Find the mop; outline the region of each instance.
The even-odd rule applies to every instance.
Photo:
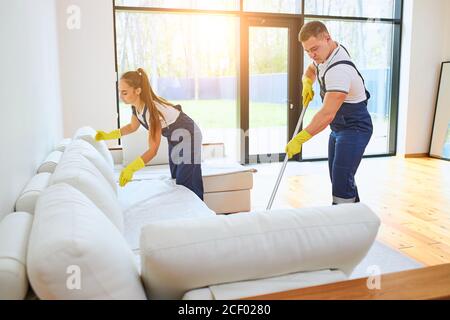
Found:
[[[270,211],[272,206],[275,198],[284,173],[286,167],[289,159],[287,153],[286,155],[283,164],[278,177],[273,191],[268,204],[266,210]],[[304,116],[306,112],[307,107],[304,107],[297,123],[297,125],[293,135],[293,138],[297,135],[299,131],[303,121]]]

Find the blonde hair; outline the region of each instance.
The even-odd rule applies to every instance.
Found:
[[[165,121],[164,115],[158,110],[156,106],[154,101],[156,101],[160,104],[173,107],[174,105],[163,98],[156,95],[153,90],[150,84],[149,79],[146,73],[142,68],[138,68],[137,71],[131,71],[124,73],[121,77],[129,86],[135,89],[141,88],[141,93],[140,95],[142,100],[146,105],[150,115],[150,128],[152,136],[155,136],[156,132],[161,126],[160,117]]]
[[[329,34],[328,30],[325,24],[319,21],[311,21],[303,26],[299,34],[299,40],[300,42],[304,42],[308,40],[312,37],[320,38],[321,37]]]

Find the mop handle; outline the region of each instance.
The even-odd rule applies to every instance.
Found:
[[[282,167],[279,174],[273,191],[268,204],[266,210],[271,210],[271,209],[280,184],[286,167],[289,159],[287,154],[286,153]],[[307,108],[306,107],[302,109],[302,112],[298,121],[297,124],[296,128],[294,132],[293,138],[297,135],[300,129],[301,124],[302,124],[305,113]]]

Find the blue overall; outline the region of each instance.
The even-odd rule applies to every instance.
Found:
[[[371,118],[367,108],[368,101],[370,98],[370,93],[366,90],[367,100],[359,103],[343,103],[336,115],[330,126],[332,131],[329,138],[328,157],[330,178],[332,183],[333,204],[353,203],[360,202],[357,187],[355,181],[355,175],[373,132],[373,127]],[[321,97],[323,102],[326,92],[325,74],[332,68],[338,65],[345,64],[354,67],[364,84],[364,79],[354,64],[350,61],[339,61],[329,66],[322,77],[319,81],[321,89]]]
[[[204,193],[201,166],[201,155],[202,135],[200,129],[192,119],[182,111],[182,107],[178,105],[174,107],[181,112],[176,121],[172,124],[162,129],[162,135],[167,138],[168,142],[169,162],[170,170],[172,179],[176,179],[176,184],[185,186],[196,194],[202,201]],[[133,106],[133,113],[144,127],[148,130],[149,126],[146,121],[146,117],[147,107],[145,107],[143,115],[144,122],[137,117],[136,110]],[[188,149],[190,155],[183,155]]]

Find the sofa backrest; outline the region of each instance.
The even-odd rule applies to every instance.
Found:
[[[66,183],[70,185],[81,192],[91,200],[111,221],[118,228],[119,232],[123,232],[123,214],[117,197],[116,190],[100,171],[96,168],[97,167],[81,154],[74,152],[68,152],[66,149],[59,163],[50,179],[49,185],[53,185],[61,183]]]
[[[49,154],[37,170],[37,173],[53,173],[62,156],[63,152],[55,150]]]
[[[98,169],[108,182],[113,190],[117,195],[117,184],[114,176],[114,172],[103,156],[89,143],[81,139],[75,140],[66,147],[65,154],[77,155],[75,154],[81,155],[87,159]]]
[[[28,273],[31,285],[40,299],[146,299],[144,291],[140,278],[137,264],[134,255],[120,232],[98,207],[82,193],[73,187],[65,183],[60,183],[51,186],[44,191],[40,197],[37,204],[29,244],[27,260]]]
[[[36,202],[40,195],[43,190],[48,187],[50,181],[51,173],[46,172],[40,173],[35,175],[28,183],[21,193],[16,202],[15,207],[15,211],[20,211],[29,213],[34,214]]]
[[[25,212],[16,212],[8,215],[0,221],[0,300],[21,300],[25,298],[28,290],[28,281],[26,267],[26,260],[29,237],[33,219],[33,216]]]
[[[107,144],[103,141],[96,141],[95,138],[96,132],[93,128],[89,127],[82,127],[77,130],[73,138],[74,140],[79,139],[83,140],[91,144],[105,159],[108,164],[111,168],[112,170],[114,167],[114,161],[111,153],[108,148]]]

